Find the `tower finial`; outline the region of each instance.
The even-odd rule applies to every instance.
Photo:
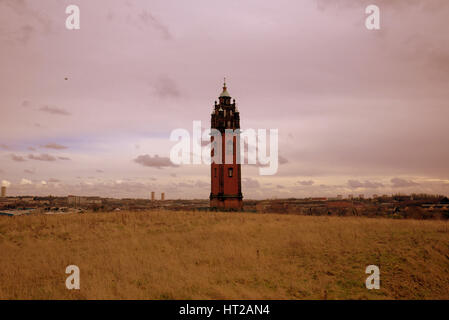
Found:
[[[221,97],[230,97],[230,96],[227,90],[226,83],[226,77],[224,77],[223,90],[220,96]]]

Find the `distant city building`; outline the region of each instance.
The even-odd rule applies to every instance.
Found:
[[[102,204],[102,199],[99,197],[87,197],[70,195],[67,198],[67,204],[70,205],[78,206],[78,205],[97,204]]]
[[[349,194],[348,197],[348,199],[352,200],[353,199],[353,195],[351,194]]]
[[[155,201],[155,192],[151,192],[151,201]]]
[[[394,194],[393,199],[399,201],[403,201],[412,200],[412,196],[408,195],[398,194],[399,195],[395,195]]]
[[[343,196],[341,195],[337,195],[337,199],[339,200],[343,199]]]
[[[364,194],[359,194],[359,199],[364,199]]]
[[[67,201],[68,205],[75,205],[79,204],[80,200],[80,197],[75,196],[71,195],[70,195],[67,197]]]
[[[163,191],[161,194],[161,201],[164,201],[165,199],[165,194]]]
[[[326,201],[329,199],[326,197],[312,197],[311,200],[314,201]]]
[[[1,197],[6,197],[6,186],[2,186],[1,189]]]
[[[29,202],[30,202],[34,201],[34,197],[20,197],[20,201]]]

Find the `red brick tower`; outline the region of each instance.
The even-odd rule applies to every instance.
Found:
[[[237,161],[239,150],[239,136],[238,129],[240,129],[239,111],[236,107],[235,98],[231,104],[231,97],[227,91],[226,82],[224,82],[223,91],[219,97],[219,104],[215,100],[214,110],[211,115],[211,129],[217,129],[221,134],[221,155],[216,155],[221,159],[221,163],[215,163],[213,158],[215,150],[212,150],[211,177],[211,182],[210,205],[213,208],[230,209],[240,210],[243,206],[243,198],[241,188],[241,165]],[[211,141],[213,142],[215,137],[212,134]],[[225,131],[234,130],[233,134]],[[219,143],[214,145],[220,147]]]

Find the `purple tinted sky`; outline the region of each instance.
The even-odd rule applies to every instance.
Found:
[[[275,176],[260,177],[255,166],[243,166],[243,185],[245,198],[293,197],[404,192],[428,192],[449,194],[449,31],[449,2],[444,0],[298,1],[120,1],[0,0],[0,128],[0,180],[9,187],[9,194],[78,194],[120,197],[147,197],[150,191],[165,191],[168,198],[207,198],[209,191],[209,170],[207,165],[173,167],[165,160],[173,143],[167,139],[174,128],[192,129],[192,120],[199,120],[208,128],[213,102],[220,93],[223,75],[227,77],[229,90],[239,105],[242,128],[279,128],[280,154],[284,160]],[[365,6],[373,3],[379,5],[381,12],[381,31],[368,31],[364,26]],[[81,30],[65,30],[65,7],[75,3],[81,8]],[[160,157],[156,160],[135,162],[136,157],[147,155]]]

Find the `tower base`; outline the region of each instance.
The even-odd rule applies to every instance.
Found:
[[[210,207],[213,208],[227,210],[239,210],[243,209],[243,197],[240,193],[240,195],[222,195],[224,194],[215,195],[211,194],[210,197]]]

